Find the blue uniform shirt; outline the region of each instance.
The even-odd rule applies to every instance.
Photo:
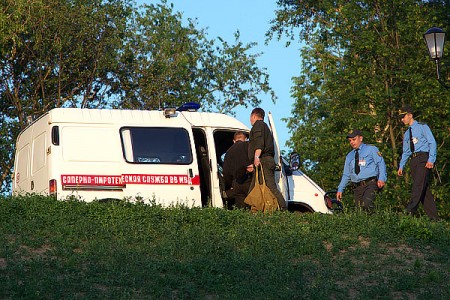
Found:
[[[355,172],[355,161],[354,163],[355,155],[355,150],[350,151],[347,155],[345,161],[343,175],[340,183],[338,187],[338,192],[343,192],[346,186],[350,182],[356,183],[367,179],[372,177],[376,177],[385,183],[387,179],[386,166],[383,158],[377,147],[372,145],[367,145],[362,143],[359,148],[359,157],[360,173],[357,175]]]
[[[434,137],[430,129],[427,124],[420,123],[415,120],[411,126],[414,146],[414,152],[428,152],[429,154],[428,162],[435,163],[436,159],[437,151],[437,145]],[[411,157],[409,128],[407,129],[404,135],[403,142],[403,150],[402,157],[400,162],[399,169],[403,169],[410,155]]]

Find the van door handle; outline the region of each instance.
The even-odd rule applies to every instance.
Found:
[[[31,190],[34,190],[34,181],[31,181]]]
[[[190,179],[191,178],[193,178],[193,171],[190,167],[189,172]]]

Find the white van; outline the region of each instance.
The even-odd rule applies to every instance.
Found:
[[[98,109],[60,108],[53,109],[32,123],[20,133],[17,139],[13,183],[13,194],[35,193],[53,195],[60,199],[74,197],[86,201],[110,199],[127,199],[131,201],[141,201],[160,204],[166,206],[181,204],[191,207],[199,206],[225,207],[226,201],[223,191],[221,172],[224,154],[232,144],[233,134],[238,130],[249,132],[248,128],[235,118],[222,114],[195,111],[197,107],[191,102],[176,110],[170,109],[155,111]],[[328,213],[332,212],[331,200],[320,187],[299,170],[291,170],[286,161],[280,159],[278,143],[276,143],[279,171],[277,175],[279,188],[287,201],[289,210]],[[269,123],[273,124],[272,118],[269,113]],[[275,139],[277,132],[272,128]]]

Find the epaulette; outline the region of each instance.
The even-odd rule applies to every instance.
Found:
[[[428,125],[426,123],[422,122],[416,122],[420,125]]]

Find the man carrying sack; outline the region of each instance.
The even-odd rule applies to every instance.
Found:
[[[277,199],[280,210],[287,210],[285,199],[277,187],[275,180],[275,168],[276,166],[274,158],[275,151],[274,150],[274,142],[272,134],[267,124],[263,121],[265,116],[265,111],[260,108],[254,108],[251,113],[250,118],[250,122],[252,126],[249,137],[249,158],[257,169],[261,164],[262,173],[265,184],[272,193]],[[255,180],[256,176],[253,176],[253,180],[251,186],[250,193],[255,185]]]
[[[253,183],[254,185],[250,192],[245,199],[244,202],[251,207],[251,211],[254,212],[260,211],[267,212],[273,212],[279,208],[278,200],[277,199],[267,186],[264,179],[264,169],[261,164],[254,170],[255,175]]]

